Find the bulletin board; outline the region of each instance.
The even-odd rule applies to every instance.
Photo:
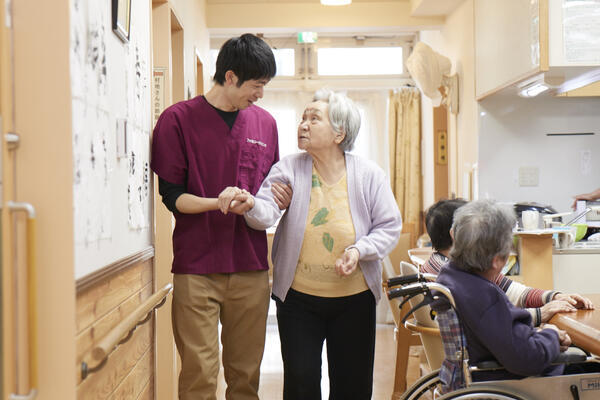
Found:
[[[145,249],[151,245],[151,216],[152,194],[149,165],[151,120],[151,77],[150,8],[147,2],[132,1],[129,42],[122,41],[111,29],[111,1],[72,0],[71,5],[70,32],[70,66],[72,101],[73,163],[73,201],[74,223],[75,279],[82,278],[116,261]]]

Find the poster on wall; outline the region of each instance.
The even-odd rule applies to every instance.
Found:
[[[165,87],[165,77],[166,69],[159,67],[155,67],[153,71],[153,94],[152,98],[153,104],[153,111],[154,121],[153,126],[155,126],[157,122],[160,115],[164,109],[165,105],[164,91]]]
[[[150,9],[147,3],[127,0],[117,2],[131,8],[127,11],[130,15],[128,42],[123,41],[113,33],[111,25],[111,2],[71,0],[70,53],[73,143],[73,172],[74,176],[73,199],[75,255],[75,278],[79,279],[121,259],[151,246],[151,196],[149,163],[152,116],[150,18]]]

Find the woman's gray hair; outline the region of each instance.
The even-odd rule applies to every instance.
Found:
[[[339,133],[345,133],[345,137],[339,146],[343,152],[352,150],[355,141],[358,134],[361,122],[361,118],[359,110],[355,103],[348,97],[343,94],[334,92],[328,89],[320,89],[314,94],[313,101],[322,101],[328,103],[329,113],[329,120],[334,130]]]
[[[513,237],[512,230],[517,220],[513,210],[509,207],[489,200],[479,200],[468,203],[456,210],[452,227],[454,243],[449,256],[459,269],[473,273],[484,272],[492,268],[492,261],[495,256],[507,257],[512,249]]]

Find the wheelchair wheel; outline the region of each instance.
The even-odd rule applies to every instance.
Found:
[[[529,400],[529,399],[507,388],[502,388],[490,386],[472,386],[470,387],[451,392],[437,398],[436,400],[446,400],[450,399],[457,400],[486,399],[495,400]]]
[[[423,376],[419,379],[412,385],[406,390],[400,398],[400,400],[415,400],[419,399],[426,393],[434,389],[440,383],[439,376],[439,369]]]

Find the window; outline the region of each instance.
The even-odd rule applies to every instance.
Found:
[[[295,62],[295,50],[291,48],[285,48],[281,49],[272,49],[274,54],[277,70],[276,76],[294,76],[296,67]],[[219,49],[210,49],[211,63],[211,75],[214,76]]]
[[[318,69],[318,75],[324,76],[361,75],[395,75],[403,73],[403,51],[402,47],[370,47],[336,48],[319,48],[317,51]]]
[[[276,61],[277,71],[276,76],[295,76],[295,53],[294,49],[288,48],[283,49],[273,49],[274,56]]]
[[[269,85],[274,86],[280,85],[280,89],[294,88],[294,83],[305,89],[310,86],[309,81],[318,82],[321,86],[348,79],[371,79],[379,82],[377,87],[381,87],[384,80],[390,88],[402,85],[409,76],[404,67],[404,60],[410,52],[410,47],[414,41],[416,35],[409,33],[340,36],[333,34],[326,36],[319,35],[317,43],[297,43],[297,33],[285,33],[263,38],[273,50],[277,66],[276,78]],[[211,38],[212,73],[214,76],[214,67],[219,49],[227,39],[223,37]]]

